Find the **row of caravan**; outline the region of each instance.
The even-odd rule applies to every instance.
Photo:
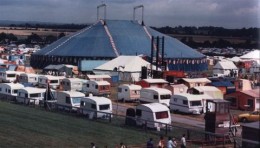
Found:
[[[160,103],[170,108],[171,111],[175,111],[180,112],[191,114],[198,114],[205,113],[206,109],[205,106],[206,100],[211,99],[223,99],[223,95],[221,91],[216,88],[211,86],[203,86],[203,88],[209,87],[208,88],[210,89],[207,90],[213,90],[215,91],[205,91],[205,93],[201,92],[199,94],[195,94],[185,93],[187,92],[172,95],[171,91],[167,89],[154,87],[146,88],[142,88],[138,85],[127,85],[125,84],[118,87],[118,95],[117,99],[123,101],[128,101],[139,100],[140,102],[149,103]],[[198,89],[203,89],[200,87],[198,87]],[[208,109],[213,110],[213,109],[208,108]]]
[[[4,72],[0,72],[0,82],[8,83],[13,82],[18,82],[26,86],[37,86],[42,88],[46,88],[49,82],[49,86],[53,89],[55,89],[60,88],[61,90],[70,91],[78,91],[90,94],[90,93],[97,96],[103,95],[106,96],[110,95],[110,83],[106,81],[101,80],[99,81],[91,80],[87,80],[76,78],[66,78],[62,76],[42,75],[12,71],[2,71]]]

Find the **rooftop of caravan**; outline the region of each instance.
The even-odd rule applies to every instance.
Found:
[[[182,78],[183,80],[189,83],[210,83],[211,81],[209,79],[205,78]]]
[[[104,97],[92,96],[90,97],[86,97],[82,98],[82,102],[83,101],[87,99],[90,99],[91,100],[97,104],[108,104],[112,103],[110,99]]]
[[[169,90],[164,88],[152,87],[148,87],[150,88],[141,88],[144,90],[151,90],[165,94],[171,94],[173,93]]]
[[[87,82],[88,80],[76,78],[65,78],[61,80],[65,81],[76,82]]]
[[[187,99],[192,101],[192,100],[196,101],[194,100],[199,100],[211,98],[211,97],[205,94],[200,94],[202,95],[195,94],[197,95],[187,93],[184,93],[180,94],[176,94],[171,97],[175,98],[178,97],[187,98]]]
[[[192,87],[195,89],[199,91],[199,92],[212,91],[222,91],[217,88],[218,87],[212,86],[195,86],[197,87]]]
[[[46,89],[41,88],[29,87],[25,87],[20,89],[21,90],[23,90],[27,92],[28,93],[41,93],[46,92]]]
[[[62,92],[69,95],[71,97],[85,97],[85,94],[80,92],[74,91],[60,91]]]
[[[168,111],[169,109],[167,106],[160,103],[150,103],[146,104],[142,104],[136,107],[139,108],[142,106],[143,106],[147,107],[145,108],[148,109],[153,112]]]
[[[127,84],[124,84],[118,87],[120,87],[125,86],[123,87],[127,87],[131,90],[140,90],[142,87],[140,85],[130,84],[131,85]]]
[[[19,75],[22,76],[27,76],[32,77],[36,77],[40,76],[40,75],[32,73],[23,73]]]
[[[86,76],[90,79],[95,79],[108,78],[112,78],[108,75],[88,75]]]
[[[167,83],[168,85],[168,82],[166,80],[162,79],[143,79],[143,81],[144,81],[151,84],[154,83]]]
[[[46,75],[42,75],[38,77],[41,78],[46,78],[50,80],[51,79],[56,79],[54,80],[60,79],[64,79],[66,77],[62,76],[58,76]]]
[[[13,89],[17,89],[24,88],[24,85],[23,85],[19,83],[1,83],[0,86],[3,85],[1,86],[6,86]]]
[[[92,82],[97,84],[98,85],[110,85],[110,83],[106,81],[87,81],[91,83]]]

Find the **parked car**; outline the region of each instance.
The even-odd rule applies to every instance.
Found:
[[[238,116],[238,120],[241,122],[249,122],[260,121],[260,111],[259,110],[257,111],[253,111],[255,112],[241,114]]]

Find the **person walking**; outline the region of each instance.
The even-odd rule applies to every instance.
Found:
[[[120,148],[126,148],[126,147],[121,141],[120,146]]]
[[[165,148],[165,141],[163,136],[160,136],[160,139],[158,144],[158,148]]]
[[[186,140],[185,135],[184,133],[181,139],[181,148],[186,148]]]
[[[173,148],[177,148],[177,143],[176,138],[174,138],[172,139],[173,143]]]
[[[153,141],[153,139],[151,137],[147,142],[146,146],[147,144],[147,148],[154,148]]]
[[[91,148],[96,148],[95,144],[92,142],[91,144]]]
[[[171,137],[168,137],[167,148],[173,148],[173,142]]]

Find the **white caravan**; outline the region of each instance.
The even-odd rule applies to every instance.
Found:
[[[142,88],[140,92],[140,99],[138,99],[142,102],[155,103],[160,103],[166,105],[168,108],[169,106],[169,104],[172,93],[171,91],[167,89],[154,87],[149,87],[151,88]]]
[[[27,85],[32,86],[36,86],[38,83],[38,79],[39,75],[30,73],[24,73],[20,74],[18,81],[19,79],[19,83],[21,83],[27,86]]]
[[[82,91],[83,85],[83,84],[87,82],[87,80],[76,78],[66,78],[62,79],[62,80],[60,84],[61,88],[65,91]]]
[[[44,99],[44,95],[46,91],[46,89],[31,87],[24,87],[26,88],[19,89],[17,94],[18,94],[16,98],[16,101],[20,103],[28,104],[29,103],[33,103],[37,105],[39,105],[40,101],[42,101]]]
[[[112,101],[110,99],[103,97],[93,96],[89,96],[91,97],[85,97],[81,99],[80,110],[83,115],[87,115],[90,119],[94,118],[98,118],[109,119],[111,115],[112,118]]]
[[[85,97],[85,94],[84,94],[80,92],[74,91],[56,91],[57,103],[57,105],[58,109],[71,110],[76,111],[80,106],[80,102],[83,97]]]
[[[46,88],[49,80],[49,84],[51,88],[56,89],[59,87],[60,83],[61,80],[65,78],[66,77],[61,76],[57,76],[45,75],[41,75],[40,77],[39,75],[38,82],[38,86],[40,87],[44,87]]]
[[[0,93],[4,95],[11,96],[15,96],[16,98],[18,90],[24,88],[24,85],[23,85],[19,83],[0,83]]]
[[[191,114],[202,114],[203,112],[203,99],[207,99],[205,97],[205,95],[196,95],[185,93],[181,93],[183,94],[177,94],[172,96],[170,102],[170,110],[173,111],[186,113]]]
[[[140,126],[145,126],[145,125],[150,128],[165,128],[166,124],[171,125],[171,117],[170,112],[168,107],[159,103],[150,103],[148,104],[141,104],[137,106],[136,107],[136,115],[135,113],[136,119],[136,124]]]
[[[3,82],[7,82],[7,83],[16,81],[20,74],[24,73],[25,72],[11,71],[3,71],[1,72],[0,73],[0,81]]]
[[[94,81],[90,80],[85,84],[84,84],[83,88],[83,92],[85,92],[87,94],[92,94],[96,96],[109,96],[111,92],[110,91],[110,83],[106,81]]]
[[[129,84],[131,85],[127,84],[122,84],[124,85],[120,85],[118,88],[118,95],[117,99],[121,101],[131,101],[136,100],[140,98],[140,91],[142,87],[139,85]]]

